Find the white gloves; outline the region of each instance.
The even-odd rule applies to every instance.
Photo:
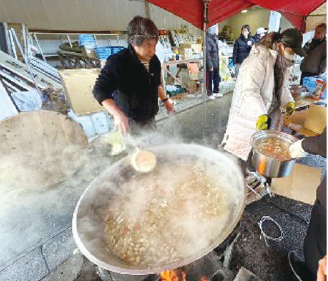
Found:
[[[295,142],[289,147],[289,152],[292,158],[298,158],[305,157],[307,154],[304,150],[302,146],[302,141],[304,140],[299,140]]]

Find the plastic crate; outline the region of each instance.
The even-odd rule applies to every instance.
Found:
[[[93,35],[89,34],[80,34],[79,37],[79,43],[82,47],[83,46],[88,49],[92,49],[96,47],[97,46],[96,41]]]
[[[97,57],[101,60],[107,60],[107,59],[112,53],[112,48],[110,47],[98,47],[93,49],[95,50]]]
[[[110,54],[114,54],[119,52],[125,48],[122,46],[113,46],[112,48],[111,46],[112,53]]]

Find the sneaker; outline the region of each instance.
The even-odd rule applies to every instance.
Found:
[[[311,276],[308,271],[305,264],[301,260],[295,251],[292,251],[288,253],[288,256],[289,264],[297,280],[302,281],[306,281],[311,280]]]
[[[208,95],[207,98],[211,100],[215,100],[217,98],[212,94],[210,95]]]
[[[213,92],[213,95],[216,97],[223,97],[223,93],[215,92]]]

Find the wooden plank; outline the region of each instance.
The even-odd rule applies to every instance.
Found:
[[[98,76],[100,72],[100,69],[69,69],[60,71],[60,75],[61,75],[66,94],[70,102],[71,106],[73,110],[76,115],[84,115],[96,112],[103,111],[104,109],[94,98],[92,92],[93,87]]]
[[[308,114],[308,109],[304,110],[295,112],[292,116],[288,117],[284,116],[284,125],[296,133],[303,136],[307,137],[314,136],[318,135],[318,134],[312,131],[305,128],[304,125],[306,119]]]
[[[29,31],[38,34],[124,34],[128,33],[125,31],[111,30],[112,31],[104,30],[97,31],[95,30],[62,30],[46,29],[42,29],[30,28]]]
[[[313,104],[309,107],[308,111],[308,115],[304,123],[304,128],[308,129],[318,134],[321,134],[327,125],[327,111],[326,107],[318,105]]]
[[[1,99],[0,106],[0,120],[2,120],[11,116],[18,114],[18,112],[12,101],[9,96],[1,81],[0,82],[0,101]]]
[[[57,112],[39,110],[41,111],[36,111],[21,113],[13,117],[4,120],[0,122],[0,182],[20,187],[29,186],[27,187],[41,188],[50,186],[64,180],[72,175],[84,162],[84,149],[87,145],[87,139],[80,125],[64,115]]]
[[[18,75],[26,79],[31,81],[32,79],[32,75],[25,64],[17,60],[5,53],[0,51],[0,64],[14,72]],[[34,70],[33,73],[35,79],[38,84],[39,87],[46,88],[52,88],[55,90],[59,90],[59,91],[63,90],[63,86],[59,83],[36,70]]]
[[[272,179],[272,183],[271,186],[272,190],[275,194],[299,201],[309,204],[313,204],[315,200],[317,187],[319,186],[321,178],[321,169],[299,164],[295,164],[292,174],[284,178]]]
[[[7,72],[4,72],[2,68],[1,70],[1,63],[0,66],[0,74],[1,78],[4,78],[10,81],[27,90],[31,90],[35,89],[34,83],[24,79],[25,78],[20,77],[16,75],[11,75]]]

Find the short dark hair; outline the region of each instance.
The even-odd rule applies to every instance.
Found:
[[[246,25],[243,25],[241,29],[241,32],[243,29],[247,29],[250,33],[250,27],[247,23]]]
[[[327,27],[326,23],[322,23],[317,26],[315,27],[317,28],[324,29],[326,32],[327,28]]]
[[[159,36],[159,31],[154,23],[151,19],[142,17],[140,16],[136,16],[129,22],[127,30],[128,37],[128,41],[130,44],[137,45],[142,45],[145,40],[148,40],[153,39],[158,40]]]

